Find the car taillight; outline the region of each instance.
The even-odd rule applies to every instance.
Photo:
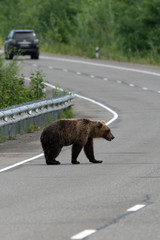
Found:
[[[40,43],[39,42],[38,39],[35,39],[34,42],[36,44]]]

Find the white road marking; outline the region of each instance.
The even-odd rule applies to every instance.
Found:
[[[22,161],[9,166],[2,169],[0,169],[0,173],[4,172],[17,167],[23,164],[34,160],[43,156],[44,154],[43,153],[38,155],[37,155],[33,157]]]
[[[111,65],[101,64],[97,64],[95,63],[82,61],[69,59],[49,57],[42,56],[41,58],[46,59],[56,60],[61,61],[66,61],[76,63],[80,63],[97,66],[101,67],[105,67],[114,69],[128,71],[140,73],[153,75],[158,76],[160,76],[160,74],[158,73],[146,71],[135,69],[120,67]],[[92,99],[76,94],[77,97],[82,98],[86,100],[90,101],[104,108],[112,113],[114,117],[109,121],[106,124],[108,125],[114,121],[118,118],[118,114],[114,111],[103,104],[100,103]],[[21,165],[27,162],[32,161],[44,155],[43,153],[15,164],[2,169],[0,169],[0,173],[11,169]],[[71,237],[71,239],[83,239],[88,236],[96,232],[98,230],[89,229],[91,230],[85,230]],[[128,212],[132,212],[137,211],[142,208],[146,206],[142,204],[140,206],[140,204],[132,207],[127,210]],[[46,83],[45,84],[53,88],[55,88],[56,87],[50,84]],[[130,84],[131,87],[135,86],[132,84]],[[66,69],[62,70],[65,71],[69,71]],[[109,80],[106,78],[104,78],[104,80]],[[121,83],[121,81],[116,81],[119,83]],[[80,74],[78,71],[77,74]],[[160,93],[160,91],[157,92]]]
[[[103,80],[107,81],[109,79],[107,78],[103,78]]]
[[[48,69],[53,69],[53,66],[48,66]]]
[[[85,230],[71,237],[71,239],[83,239],[96,232],[96,230],[92,229],[88,229],[90,230]]]
[[[71,239],[83,239],[92,234],[98,231],[96,230],[85,230],[71,237]],[[127,212],[135,212],[141,209],[147,205],[144,204],[138,204],[128,209]]]
[[[68,72],[68,69],[63,69],[64,72]]]
[[[146,87],[141,88],[144,90],[148,90],[148,88]]]
[[[77,72],[77,75],[81,75],[81,72]]]
[[[129,84],[130,87],[134,87],[136,85],[133,84]]]
[[[158,76],[159,78],[160,74],[160,73],[153,72],[149,71],[142,70],[131,68],[117,66],[105,64],[90,62],[89,61],[77,60],[65,58],[52,57],[44,56],[40,56],[41,59],[51,60],[67,62],[81,64],[90,65],[94,66],[107,68],[119,70],[134,72],[144,74]]]
[[[99,102],[94,100],[87,97],[81,96],[83,95],[75,94],[75,96],[91,102],[95,104],[100,106],[101,107],[105,109],[113,114],[113,117],[110,121],[106,122],[106,125],[109,125],[110,124],[118,118],[118,114],[113,110],[105,105]],[[44,84],[52,88],[56,88],[57,87],[49,83],[46,83]],[[58,88],[62,91],[64,90],[62,88]]]
[[[92,99],[76,94],[74,95],[80,98],[84,99],[100,106],[101,107],[102,107],[113,114],[114,117],[109,121],[106,124],[108,125],[114,121],[118,118],[118,114],[114,111],[108,107],[103,104],[100,103]],[[17,163],[9,166],[2,169],[0,169],[0,173],[3,172],[4,172],[17,167],[21,165],[34,160],[44,155],[43,153],[38,155],[37,155],[33,157]],[[44,84],[52,88],[56,88],[57,87],[53,85],[48,83],[46,83]],[[26,80],[30,80],[29,78],[25,78]],[[59,89],[63,91],[62,87],[61,89],[60,87]]]
[[[118,114],[110,108],[103,104],[92,99],[82,96],[78,94],[76,94],[74,95],[80,98],[84,99],[98,105],[103,108],[112,113],[113,115],[113,117],[110,121],[106,122],[106,125],[109,125],[110,124],[118,118]]]
[[[95,76],[94,75],[90,75],[91,78],[95,78]]]
[[[119,79],[117,82],[118,83],[120,83],[118,84],[122,83]]]
[[[49,87],[53,88],[53,89],[57,88],[58,90],[63,91],[64,89],[57,87],[49,83],[45,82],[44,84]]]
[[[39,66],[36,64],[31,65],[34,67],[35,67]]]
[[[118,66],[103,64],[98,63],[90,62],[79,60],[70,59],[60,58],[54,57],[40,56],[41,59],[53,60],[66,62],[82,64],[90,65],[99,67],[103,67],[108,68],[120,70],[127,71],[135,72],[145,74],[157,76],[159,77],[160,75],[160,73],[153,72],[141,70],[129,68],[122,67]],[[118,114],[114,111],[106,106],[98,102],[93,100],[86,97],[81,96],[77,94],[76,95],[76,96],[90,101],[104,108],[112,113],[113,113],[114,117],[109,121],[106,124],[108,125],[114,121],[118,118]],[[6,171],[15,167],[21,165],[25,163],[36,159],[43,155],[43,153],[32,158],[30,158],[26,160],[19,162],[15,164],[2,169],[0,169],[0,173]],[[54,88],[56,87],[48,83],[45,83],[46,85],[50,87]],[[63,71],[68,71],[67,69],[63,69]],[[35,64],[33,64],[33,66],[38,66]],[[26,78],[26,80],[29,80],[29,78]],[[157,92],[160,93],[160,91]],[[121,82],[120,80],[119,83]]]
[[[128,209],[127,212],[133,212],[137,211],[146,206],[147,205],[141,204],[137,204],[139,205],[136,205]]]
[[[153,72],[141,70],[129,68],[117,66],[104,64],[97,63],[86,61],[70,59],[60,58],[54,57],[40,56],[41,59],[53,60],[66,62],[82,64],[95,66],[100,67],[110,68],[113,69],[127,71],[139,73],[151,75],[158,76],[159,78],[160,74],[160,73]],[[88,98],[81,96],[77,94],[75,95],[78,97],[80,97],[84,99],[88,100],[97,104],[100,106],[101,106],[107,110],[108,110],[113,113],[114,117],[109,121],[105,124],[109,124],[108,125],[114,121],[118,118],[118,114],[116,112],[102,104],[98,102]],[[0,169],[0,172],[3,172],[14,167],[18,164],[19,165],[23,164],[27,161],[31,161],[38,158],[41,154],[29,159],[26,160],[13,165],[6,168]],[[51,87],[53,87],[53,85],[46,83],[45,84]],[[64,71],[69,71],[66,69],[64,69]],[[37,66],[35,63],[33,66]],[[26,79],[28,80],[27,77]],[[160,91],[159,92],[160,94]]]

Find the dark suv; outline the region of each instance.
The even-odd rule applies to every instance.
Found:
[[[31,59],[39,59],[39,41],[34,31],[32,30],[27,29],[23,30],[12,30],[9,34],[8,38],[6,39],[4,48],[5,52],[5,58],[8,59],[12,59],[14,55],[30,55],[31,57]]]

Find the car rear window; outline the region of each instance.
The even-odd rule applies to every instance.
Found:
[[[15,32],[13,38],[17,40],[20,39],[32,39],[36,37],[34,36],[36,36],[34,32]]]

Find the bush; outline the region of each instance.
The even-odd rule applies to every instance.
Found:
[[[31,81],[30,83],[31,89],[30,88],[33,99],[37,99],[35,100],[41,99],[45,97],[46,97],[45,90],[44,79],[45,75],[42,72],[42,70],[37,70],[37,72],[35,73],[32,72],[30,77]]]
[[[19,67],[18,67],[16,59],[12,61],[11,61],[6,64],[2,55],[0,55],[0,109],[14,105],[19,104],[30,101],[41,99],[45,97],[44,88],[44,76],[40,70],[39,70],[35,73],[31,73],[31,80],[30,87],[26,88],[24,84],[24,77],[23,75],[19,76]]]

